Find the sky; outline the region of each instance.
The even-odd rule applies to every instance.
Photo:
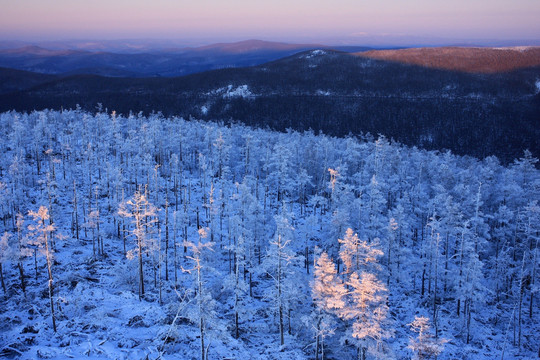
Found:
[[[528,40],[540,40],[540,0],[334,0],[330,1],[314,0],[86,0],[0,0],[0,40],[48,40],[93,39],[109,40],[118,39],[195,39],[236,40],[257,38],[267,40],[292,41],[314,41],[328,39],[341,39],[361,44],[363,39],[374,37],[431,38],[471,40],[475,39]]]

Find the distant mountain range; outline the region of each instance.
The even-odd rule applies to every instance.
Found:
[[[254,66],[289,56],[302,51],[317,49],[336,50],[371,58],[449,70],[486,73],[493,73],[540,65],[540,47],[511,47],[499,48],[453,47],[395,49],[375,49],[357,46],[331,46],[316,44],[294,44],[256,40],[248,40],[234,43],[220,43],[196,47],[162,47],[152,49],[150,45],[131,46],[127,43],[116,44],[116,49],[124,49],[120,52],[100,51],[108,46],[101,43],[75,43],[76,48],[68,48],[66,44],[51,44],[54,48],[45,48],[33,45],[0,50],[0,67],[10,68],[46,74],[60,74],[64,75],[87,74],[115,77],[171,77],[224,68]]]
[[[115,77],[171,77],[223,68],[253,66],[288,56],[301,51],[320,48],[330,48],[329,46],[312,44],[292,44],[254,40],[232,43],[222,43],[198,47],[170,48],[162,48],[148,52],[126,52],[94,51],[75,49],[48,49],[32,45],[18,48],[0,50],[0,66],[3,67],[47,74],[91,74]],[[369,48],[344,46],[335,48],[342,51],[355,52],[369,50]]]
[[[250,125],[283,130],[288,129],[322,131],[330,135],[343,136],[350,134],[382,134],[406,144],[431,149],[449,149],[456,153],[481,157],[496,155],[505,162],[522,155],[525,149],[531,150],[534,156],[540,156],[540,60],[535,49],[500,50],[496,49],[425,49],[424,66],[414,65],[411,51],[349,53],[326,49],[311,49],[255,66],[219,69],[177,77],[107,77],[88,74],[47,75],[4,68],[0,70],[0,111],[13,110],[25,111],[79,107],[92,111],[114,111],[125,114],[141,111],[227,122],[240,121]],[[255,58],[253,54],[268,51],[274,56],[280,51],[297,52],[286,45],[269,45],[263,42],[215,45],[209,49],[200,48],[184,50],[191,56],[195,53],[216,54],[212,64],[222,63],[231,52],[234,58]],[[454,60],[455,53],[486,56],[473,63],[492,64],[489,72],[482,68],[483,74],[471,64],[461,71],[445,65],[464,62]],[[141,54],[122,55],[124,65],[132,72]],[[513,60],[512,51],[527,52],[529,68]],[[86,68],[105,69],[89,61]],[[391,61],[374,59],[382,55],[391,57]],[[492,54],[505,54],[494,59]]]

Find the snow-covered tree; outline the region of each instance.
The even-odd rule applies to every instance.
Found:
[[[379,271],[378,258],[384,254],[380,249],[377,248],[378,244],[374,243],[369,244],[365,241],[359,239],[357,234],[350,228],[347,228],[344,238],[337,241],[341,244],[340,257],[344,265],[344,272],[350,274],[354,272],[369,271]]]
[[[319,349],[319,343],[321,346],[322,359],[324,360],[324,338],[328,335],[333,332],[332,328],[328,326],[331,320],[328,315],[340,310],[345,306],[345,297],[347,293],[346,287],[342,280],[338,275],[335,265],[326,252],[322,252],[316,261],[314,269],[314,279],[312,285],[312,297],[316,307],[315,330],[316,328],[316,356],[318,359]]]
[[[387,314],[387,288],[378,278],[376,274],[380,268],[378,264],[378,257],[383,255],[382,251],[364,241],[360,241],[349,227],[343,240],[339,239],[342,244],[340,256],[344,266],[343,274],[338,274],[334,264],[329,258],[327,254],[323,252],[317,261],[314,273],[315,278],[312,287],[312,295],[315,303],[320,311],[332,313],[349,323],[347,334],[356,345],[359,359],[365,360],[368,351],[375,354],[384,352],[383,345],[383,340],[391,335]]]
[[[338,313],[343,319],[352,321],[351,334],[352,338],[357,340],[358,351],[360,359],[365,360],[367,355],[368,350],[373,353],[383,352],[382,345],[383,339],[388,338],[391,334],[388,326],[387,317],[388,310],[386,305],[387,295],[387,291],[386,287],[373,273],[363,272],[359,276],[357,272],[353,272],[346,283],[350,288],[348,295],[348,303]]]
[[[273,303],[272,306],[277,316],[278,326],[279,330],[280,344],[284,346],[285,320],[285,316],[290,313],[293,298],[291,291],[298,287],[293,286],[288,286],[294,279],[294,265],[299,261],[299,257],[291,250],[291,243],[294,238],[293,228],[290,223],[291,222],[283,206],[282,214],[275,216],[276,228],[275,236],[270,242],[267,255],[262,265],[266,272],[273,280],[274,286],[269,297]]]
[[[422,360],[436,358],[443,350],[444,344],[448,340],[440,338],[435,338],[431,332],[431,327],[429,323],[429,318],[422,316],[415,316],[415,320],[409,325],[412,331],[418,334],[416,338],[410,338],[408,348],[413,351],[415,360]]]
[[[192,267],[188,269],[183,268],[183,271],[194,275],[194,284],[196,308],[188,315],[192,321],[198,323],[200,334],[200,342],[201,360],[206,360],[207,349],[205,346],[205,337],[207,332],[209,319],[213,318],[214,310],[214,301],[205,286],[205,275],[203,271],[203,252],[212,249],[213,243],[207,241],[208,235],[207,229],[201,227],[199,234],[197,243],[187,241],[184,245],[191,251],[191,256],[187,256],[192,263]]]
[[[52,322],[54,333],[57,330],[56,323],[53,298],[54,294],[53,287],[53,275],[52,271],[53,259],[53,250],[51,247],[51,239],[53,231],[56,229],[54,224],[50,223],[48,209],[42,205],[37,212],[33,211],[29,211],[29,215],[32,219],[32,223],[28,225],[28,229],[30,232],[30,239],[29,243],[37,247],[42,254],[46,256],[48,275],[48,290]]]
[[[121,203],[118,212],[120,216],[130,219],[133,226],[130,232],[135,239],[137,247],[127,252],[127,258],[131,260],[137,257],[138,263],[139,285],[139,298],[143,297],[145,293],[144,282],[143,254],[151,245],[152,227],[157,221],[157,209],[147,199],[147,194],[139,189],[135,193],[131,199]]]

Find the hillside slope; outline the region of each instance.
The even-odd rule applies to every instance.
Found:
[[[57,76],[51,75],[36,73],[7,68],[0,67],[0,94],[24,90],[35,86],[41,84],[57,79]]]
[[[518,47],[496,48],[456,47],[444,47],[440,48],[417,48],[393,50],[373,50],[357,53],[358,56],[367,57],[373,59],[384,60],[416,65],[432,68],[475,73],[496,73],[515,70],[529,67],[540,66],[540,47]]]
[[[28,111],[49,108],[74,108],[78,105],[93,112],[99,103],[105,108],[127,114],[131,112],[161,112],[166,116],[172,115],[222,121],[240,121],[250,125],[283,130],[288,128],[319,131],[338,136],[363,133],[382,134],[407,144],[432,149],[450,149],[456,153],[483,157],[496,154],[504,161],[511,161],[529,148],[538,157],[540,103],[537,84],[540,74],[540,67],[522,69],[510,73],[488,74],[474,74],[440,70],[376,60],[328,50],[312,50],[254,67],[218,70],[174,78],[110,78],[88,75],[67,76],[21,91],[4,95],[0,100],[0,110],[12,110]]]

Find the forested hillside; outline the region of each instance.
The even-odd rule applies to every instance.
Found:
[[[432,68],[444,69],[456,71],[463,71],[473,73],[489,73],[506,72],[522,68],[528,68],[540,65],[540,47],[526,46],[521,47],[505,47],[493,48],[471,47],[415,48],[392,50],[374,50],[358,53],[357,55],[376,59],[396,61],[402,63],[414,64]]]
[[[540,156],[540,67],[520,69],[513,72],[490,74],[471,74],[382,61],[329,50],[312,50],[254,67],[218,70],[174,78],[111,78],[89,75],[46,78],[37,74],[17,73],[22,78],[13,89],[13,74],[0,71],[0,111],[28,111],[48,109],[81,109],[93,112],[100,107],[119,114],[160,112],[165,115],[225,122],[242,122],[246,125],[283,131],[289,128],[299,131],[311,130],[333,136],[361,135],[369,133],[375,136],[381,134],[407,145],[433,150],[450,149],[453,153],[483,158],[494,154],[505,164],[510,163],[527,149],[536,157]]]
[[[176,359],[405,359],[533,359],[540,353],[538,297],[538,243],[540,236],[540,172],[536,169],[537,161],[528,151],[505,167],[493,155],[482,160],[402,145],[384,137],[352,136],[341,138],[289,130],[281,133],[234,124],[226,125],[159,115],[92,113],[77,110],[0,113],[0,275],[0,355],[7,358]]]

